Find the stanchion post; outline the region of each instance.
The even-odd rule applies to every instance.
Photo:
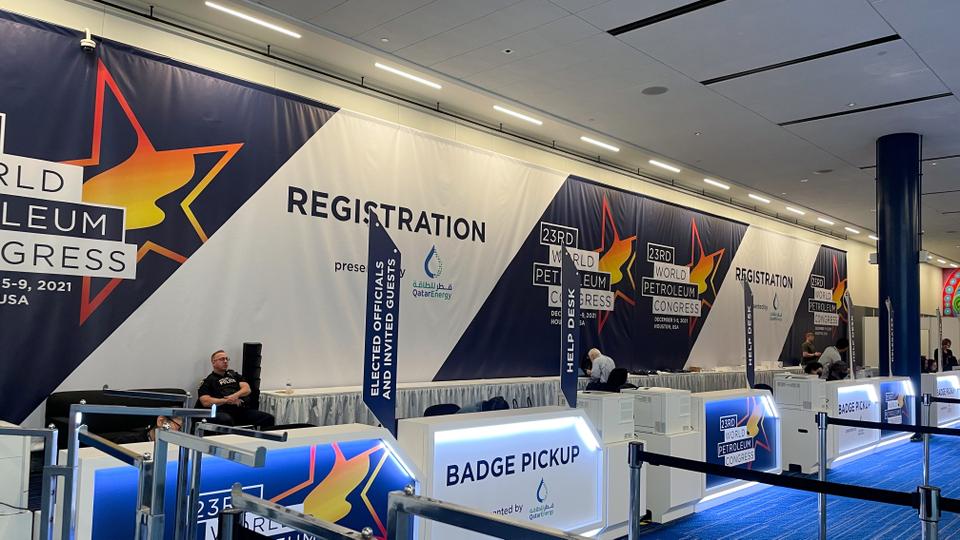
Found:
[[[236,529],[242,526],[240,522],[240,512],[232,509],[228,509],[221,512],[219,516],[217,540],[232,540],[236,533]]]
[[[828,425],[827,414],[824,412],[818,412],[816,416],[819,437],[818,460],[818,479],[821,481],[826,481],[827,454],[827,431]],[[826,497],[825,493],[818,493],[819,538],[821,540],[826,540],[827,536],[827,520]]]
[[[922,433],[923,447],[923,485],[927,487],[930,483],[930,433]],[[922,398],[921,425],[927,427],[930,423],[930,418],[931,396],[928,392],[921,396]]]
[[[629,442],[628,460],[630,471],[630,504],[628,529],[629,531],[628,540],[637,540],[640,536],[642,518],[646,513],[645,508],[641,508],[640,501],[645,500],[641,492],[644,487],[642,484],[642,466],[643,462],[641,458],[644,450],[644,443],[640,441]]]
[[[918,486],[919,502],[919,516],[921,523],[921,540],[938,540],[938,527],[941,515],[940,506],[940,489],[928,485]]]

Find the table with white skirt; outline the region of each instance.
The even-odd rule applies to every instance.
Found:
[[[519,378],[489,379],[462,381],[443,381],[399,384],[397,418],[419,417],[431,405],[451,403],[465,408],[500,395],[513,407],[536,407],[559,404],[559,377],[523,377]],[[332,425],[354,423],[377,425],[375,418],[362,402],[361,387],[357,386],[336,387],[261,391],[260,410],[274,415],[278,424],[306,423],[316,425]],[[722,372],[674,373],[643,376],[629,375],[628,382],[637,386],[662,386],[700,392],[746,387],[744,372]],[[773,386],[774,374],[795,369],[756,371],[756,382]],[[578,388],[584,389],[590,380],[581,377]]]

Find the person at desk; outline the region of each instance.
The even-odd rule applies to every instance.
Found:
[[[592,348],[587,354],[592,364],[592,368],[587,372],[592,381],[597,381],[601,383],[607,383],[610,374],[616,366],[613,360],[609,357],[604,355],[596,348]]]
[[[801,346],[802,352],[801,361],[801,365],[805,366],[810,363],[817,362],[821,355],[821,353],[817,351],[814,344],[815,334],[812,330],[805,333],[805,340]]]
[[[818,362],[814,361],[806,364],[803,368],[804,374],[809,375],[815,375],[819,377],[823,374],[823,365]]]
[[[940,352],[940,358],[942,358],[942,365],[943,371],[953,371],[958,365],[958,360],[950,348],[952,344],[951,340],[945,337],[942,341]]]
[[[200,406],[207,408],[217,405],[217,413],[211,423],[233,426],[238,425],[252,425],[258,428],[272,427],[276,421],[272,415],[248,407],[242,398],[250,394],[251,390],[249,385],[239,373],[229,369],[229,356],[222,350],[218,350],[211,355],[212,372],[201,382],[198,392]]]
[[[820,362],[823,366],[823,372],[820,377],[830,380],[835,380],[845,378],[849,370],[842,356],[849,350],[849,342],[847,338],[840,337],[834,346],[827,347],[820,356]]]

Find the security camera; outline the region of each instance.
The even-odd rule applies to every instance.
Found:
[[[80,46],[83,51],[87,53],[91,53],[95,50],[97,45],[96,42],[92,39],[90,31],[88,28],[85,28],[85,38],[80,39]]]

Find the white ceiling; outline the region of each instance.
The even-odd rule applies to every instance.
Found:
[[[590,134],[623,147],[617,155],[599,151],[606,160],[699,189],[713,189],[701,182],[706,175],[736,184],[726,195],[743,201],[748,191],[763,192],[775,200],[765,210],[783,213],[786,203],[810,210],[800,221],[815,225],[818,214],[837,217],[836,233],[847,223],[864,231],[875,230],[875,138],[893,132],[914,131],[924,135],[924,158],[960,156],[960,102],[956,95],[892,106],[888,104],[960,91],[960,1],[930,0],[728,0],[614,36],[608,30],[689,4],[692,0],[254,0],[223,0],[219,2],[293,28],[305,35],[298,41],[212,11],[197,0],[151,1],[159,17],[174,18],[256,44],[269,44],[275,54],[318,66],[424,102],[441,102],[444,108],[485,122],[501,122],[512,131],[596,156],[598,150],[579,141],[579,134]],[[924,165],[924,248],[960,263],[960,232],[960,207],[960,157]],[[704,85],[700,82],[889,37],[887,42]],[[444,83],[439,92],[375,70],[372,61],[388,62]],[[493,103],[529,111],[546,121],[538,129],[492,111]],[[646,164],[651,156],[671,161],[685,170],[675,175]],[[643,88],[665,86],[667,93],[646,96]],[[781,126],[792,121],[839,113],[845,114]]]

